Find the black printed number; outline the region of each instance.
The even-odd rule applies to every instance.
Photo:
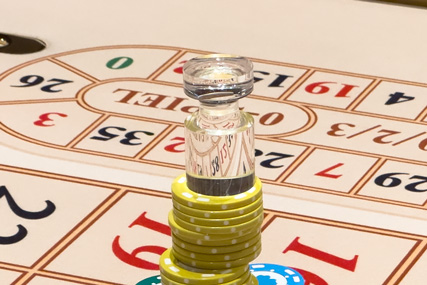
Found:
[[[410,175],[409,173],[392,172],[394,173],[386,173],[379,176],[374,180],[374,183],[379,186],[389,188],[396,187],[402,184],[402,179],[399,177]],[[427,177],[419,175],[414,175],[408,178],[413,181],[412,183],[408,183],[403,187],[407,190],[413,192],[427,192]],[[424,185],[424,187],[421,186]]]
[[[219,159],[217,155],[211,162],[212,166],[212,175],[215,176],[218,171],[219,173],[220,168],[219,163]]]
[[[141,138],[137,137],[136,134],[141,133],[142,133],[148,136],[152,136],[155,134],[154,133],[146,131],[139,130],[127,132],[127,129],[122,127],[113,126],[110,126],[99,129],[98,132],[99,136],[92,136],[91,139],[103,141],[108,141],[117,137],[122,137],[119,142],[124,145],[139,145],[142,143],[140,142]],[[117,131],[121,132],[119,133],[121,134],[117,134]],[[124,134],[122,133],[125,132]]]
[[[389,95],[390,98],[386,101],[385,105],[390,105],[410,101],[415,99],[415,97],[406,95],[402,92],[396,92],[394,93]]]
[[[27,211],[23,209],[17,204],[5,185],[0,186],[0,199],[5,197],[8,205],[14,214],[24,219],[36,220],[45,218],[52,214],[55,211],[56,207],[51,201],[45,200],[46,206],[43,210],[34,212]],[[26,237],[28,232],[26,228],[23,225],[19,224],[17,225],[18,231],[14,235],[8,236],[0,236],[0,244],[11,244],[16,243],[20,241]]]
[[[30,87],[38,85],[44,82],[45,80],[42,76],[36,75],[26,75],[28,76],[23,76],[20,80],[20,82],[24,84],[22,85],[11,85],[11,87]],[[54,93],[62,91],[62,89],[56,88],[54,88],[60,85],[73,82],[73,81],[55,78],[51,78],[53,79],[46,80],[46,82],[51,82],[51,84],[43,85],[40,89],[45,92]]]
[[[267,168],[279,168],[284,166],[285,165],[280,165],[274,164],[277,162],[282,159],[283,159],[295,156],[293,155],[275,152],[270,152],[268,153],[263,156],[270,157],[272,158],[266,159],[260,162],[260,165]],[[264,155],[263,154],[263,152],[261,150],[257,149],[255,149],[255,155],[256,157]]]

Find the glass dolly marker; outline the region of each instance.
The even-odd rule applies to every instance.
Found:
[[[239,109],[238,100],[250,94],[253,89],[253,78],[252,63],[244,57],[219,54],[213,54],[192,59],[185,64],[183,69],[184,79],[184,91],[190,97],[200,102],[199,110],[188,117],[185,121],[185,139],[186,173],[177,177],[172,184],[172,201],[173,207],[168,216],[168,220],[172,236],[172,248],[165,251],[160,258],[160,274],[162,284],[202,284],[253,285],[258,284],[257,278],[249,271],[249,264],[261,253],[261,225],[263,220],[262,189],[261,181],[255,176],[254,165],[254,121],[251,115]]]
[[[183,69],[184,83],[184,91],[190,97],[200,102],[199,110],[186,119],[185,123],[186,159],[186,172],[187,184],[190,189],[201,194],[216,196],[235,195],[246,191],[254,185],[254,121],[251,115],[239,110],[238,100],[250,94],[253,89],[253,69],[252,64],[248,59],[236,56],[217,54],[213,54],[192,59],[185,64]]]

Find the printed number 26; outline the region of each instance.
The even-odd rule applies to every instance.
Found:
[[[38,85],[44,82],[44,78],[42,76],[36,75],[26,75],[28,76],[23,76],[20,80],[20,82],[24,84],[22,85],[13,85],[10,87],[30,87]],[[62,91],[62,89],[54,89],[54,87],[56,87],[60,85],[68,83],[72,83],[73,81],[62,79],[53,78],[46,81],[47,82],[53,82],[53,83],[45,85],[40,88],[42,91],[50,93],[54,93]]]

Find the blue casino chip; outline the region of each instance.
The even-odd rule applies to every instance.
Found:
[[[161,277],[160,275],[156,275],[145,279],[138,282],[136,285],[162,285],[161,281]]]
[[[255,264],[250,264],[250,270],[254,276],[256,276],[260,285],[304,285],[304,280],[301,274],[292,268],[280,265],[264,263],[259,263]]]

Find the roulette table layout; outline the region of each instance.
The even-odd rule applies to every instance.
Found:
[[[262,251],[254,263],[288,267],[305,278],[305,284],[424,284],[427,277],[427,81],[427,39],[422,27],[427,25],[427,9],[361,1],[256,1],[217,2],[212,6],[194,1],[161,3],[130,1],[78,1],[60,4],[45,0],[30,4],[20,0],[12,3],[0,0],[5,11],[0,21],[4,40],[0,54],[0,284],[103,284],[135,284],[149,278],[151,284],[158,284],[159,256],[173,245],[167,215],[172,206],[171,182],[185,171],[184,136],[183,120],[198,108],[197,101],[186,97],[182,87],[183,65],[192,58],[212,53],[231,53],[248,57],[254,64],[254,90],[239,106],[255,118],[255,172],[263,184],[264,216],[262,223]],[[42,50],[15,54],[6,49],[13,35],[39,39],[47,45]],[[226,148],[213,144],[211,151],[201,158],[204,164],[222,171],[227,161]]]

